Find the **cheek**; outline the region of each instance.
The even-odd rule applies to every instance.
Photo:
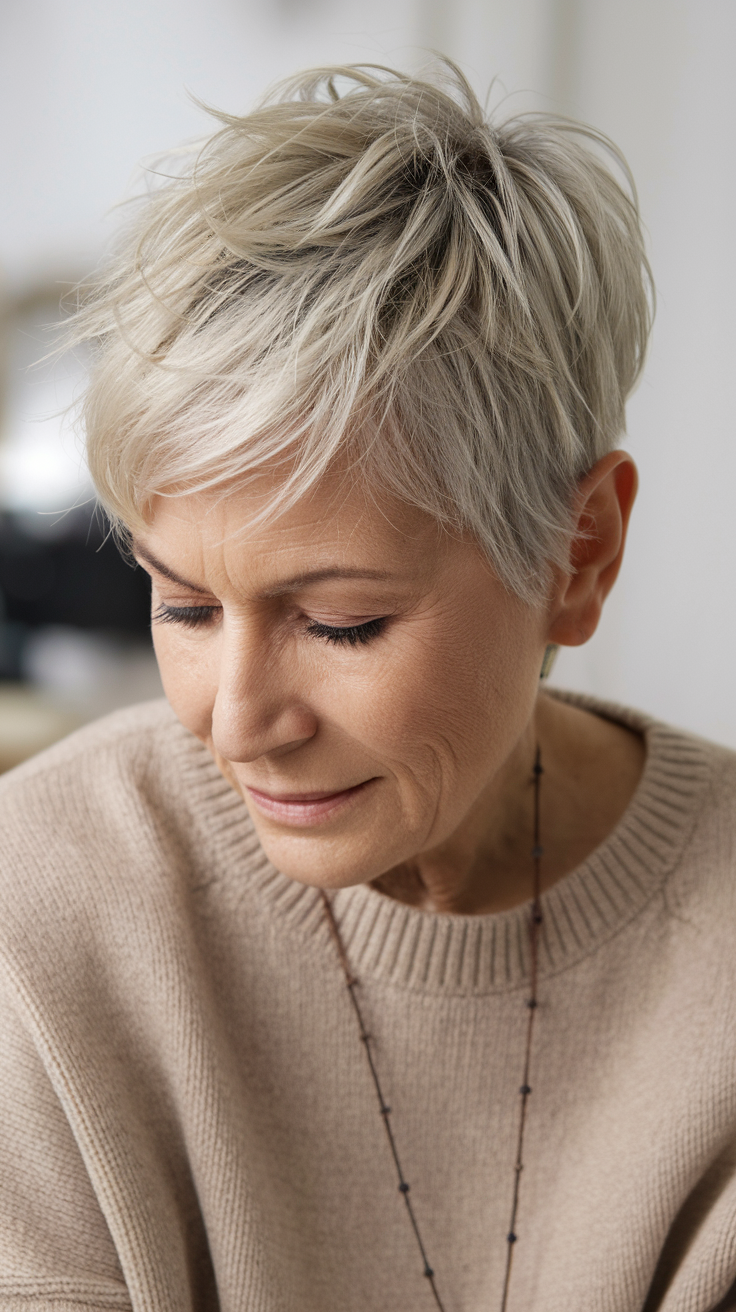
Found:
[[[488,765],[496,754],[504,758],[527,720],[536,690],[535,659],[520,659],[512,644],[495,634],[495,642],[481,641],[482,634],[453,626],[450,636],[443,636],[442,626],[432,626],[432,631],[416,632],[407,640],[392,645],[388,638],[384,652],[377,652],[364,676],[344,681],[335,697],[336,688],[325,682],[321,699],[326,720],[338,721],[344,731],[395,773],[406,773],[429,788],[451,788],[453,781]]]
[[[212,675],[212,660],[206,644],[185,639],[173,626],[158,625],[153,628],[153,642],[165,695],[177,717],[186,728],[202,741],[207,741],[211,733],[212,714],[218,685]]]

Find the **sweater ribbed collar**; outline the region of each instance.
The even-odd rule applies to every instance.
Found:
[[[584,696],[555,691],[553,695],[637,730],[646,738],[647,754],[642,777],[626,812],[610,835],[584,862],[542,895],[543,919],[539,962],[540,976],[554,974],[590,954],[632,920],[658,892],[681,858],[698,815],[698,804],[711,769],[706,746],[694,738],[639,713]],[[349,959],[357,975],[421,992],[466,996],[508,991],[521,986],[529,975],[528,904],[488,915],[462,915],[427,912],[393,901],[366,884],[333,893],[333,904]],[[329,938],[318,891],[287,878],[272,866],[261,849],[244,803],[223,780],[205,749],[187,735],[186,790],[207,831],[207,840],[222,878],[247,886],[269,910],[311,949],[323,950]]]

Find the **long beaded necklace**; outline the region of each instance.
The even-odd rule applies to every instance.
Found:
[[[533,877],[533,894],[529,915],[530,971],[529,995],[524,1001],[527,1010],[522,1082],[519,1088],[520,1101],[510,1220],[506,1237],[506,1258],[500,1312],[506,1312],[510,1285],[513,1257],[518,1236],[516,1229],[519,1206],[525,1130],[527,1121],[528,1101],[532,1090],[530,1085],[532,1041],[537,1008],[538,962],[539,935],[542,922],[541,901],[541,859],[543,855],[540,830],[540,800],[542,769],[540,750],[537,746],[533,770],[533,790],[534,806],[532,859]],[[384,1096],[372,1050],[372,1037],[366,1028],[357,993],[359,982],[352,972],[330,899],[324,890],[320,890],[327,922],[336,948],[377,1096],[379,1109],[398,1176],[398,1189],[402,1196],[423,1264],[423,1275],[427,1280],[439,1312],[446,1312],[437,1286],[435,1272],[429,1261],[410,1196],[410,1186],[403,1172],[391,1119],[391,1109]]]

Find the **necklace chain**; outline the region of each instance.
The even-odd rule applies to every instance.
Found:
[[[523,1077],[520,1089],[520,1106],[511,1213],[507,1239],[506,1264],[500,1312],[506,1312],[515,1245],[517,1241],[516,1224],[520,1195],[521,1174],[524,1166],[523,1158],[524,1136],[526,1126],[529,1097],[532,1091],[530,1084],[532,1043],[536,1013],[538,1006],[538,957],[539,935],[542,922],[541,901],[541,860],[543,853],[541,842],[540,808],[541,779],[543,772],[540,750],[537,746],[533,771],[534,807],[532,860],[533,864],[533,895],[530,913],[529,931],[530,951],[530,987],[526,1005],[528,1009]]]
[[[520,1103],[510,1220],[506,1237],[506,1260],[500,1312],[506,1312],[515,1246],[518,1238],[516,1227],[520,1198],[521,1175],[524,1167],[523,1154],[529,1097],[532,1091],[530,1084],[532,1044],[536,1012],[538,1008],[538,972],[539,938],[542,921],[541,902],[541,859],[544,851],[541,845],[540,802],[542,767],[540,750],[537,746],[533,770],[534,807],[532,860],[533,864],[533,892],[529,921],[530,965],[530,989],[525,1004],[527,1009],[526,1032],[522,1083],[519,1090]],[[391,1109],[384,1097],[372,1049],[372,1037],[366,1027],[356,992],[359,982],[352,972],[330,899],[324,889],[320,891],[326,918],[344,976],[378,1100],[379,1109],[398,1176],[398,1190],[402,1195],[423,1263],[423,1275],[427,1280],[439,1312],[446,1312],[437,1287],[435,1273],[429,1261],[410,1196],[410,1186],[404,1175],[391,1122]]]

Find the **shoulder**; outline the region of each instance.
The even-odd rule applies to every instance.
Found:
[[[112,933],[132,933],[132,925],[170,919],[170,909],[205,862],[217,862],[217,834],[224,814],[237,813],[241,828],[249,824],[244,804],[221,776],[207,750],[182,727],[164,700],[123,710],[88,726],[0,778],[0,956],[25,960],[29,971],[42,953],[68,953],[74,941],[82,950]]]
[[[79,729],[0,777],[0,805],[7,795],[25,787],[33,780],[39,780],[64,770],[68,763],[92,756],[107,757],[115,753],[131,754],[142,746],[150,747],[172,730],[185,733],[166,700],[163,698],[118,710]]]
[[[673,803],[681,811],[687,811],[695,822],[712,814],[714,808],[729,816],[736,797],[736,752],[728,747],[661,720],[640,710],[588,695],[550,687],[544,692],[556,701],[605,719],[640,736],[644,741],[646,752],[644,783],[654,778],[663,794],[670,790]]]
[[[109,833],[123,830],[131,809],[155,805],[161,793],[165,793],[186,735],[166,702],[158,701],[117,712],[80,730],[0,778],[0,825],[4,839],[4,855],[0,854],[0,869],[7,865],[7,853],[37,855],[65,841],[73,841],[80,849],[99,837],[98,826],[104,816],[103,828]]]
[[[617,833],[625,841],[627,862],[636,859],[637,874],[645,877],[658,866],[664,877],[664,893],[670,912],[679,925],[717,926],[713,934],[736,935],[736,751],[639,711],[590,697],[549,689],[553,696],[641,734],[647,750],[642,778]]]
[[[684,756],[689,769],[687,780],[680,771],[667,781],[670,806],[687,813],[689,803],[688,782],[696,799],[691,832],[672,882],[670,893],[671,906],[675,912],[684,913],[695,923],[700,922],[712,927],[717,938],[724,933],[732,946],[736,938],[736,752],[696,736],[669,730],[678,755]]]

